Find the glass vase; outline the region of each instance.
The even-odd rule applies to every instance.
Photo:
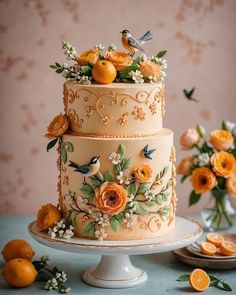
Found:
[[[224,230],[230,228],[233,224],[235,215],[235,211],[231,203],[230,198],[228,195],[225,191],[211,191],[210,199],[208,204],[207,207],[202,210],[201,215],[203,222],[203,224],[206,230],[211,231]]]

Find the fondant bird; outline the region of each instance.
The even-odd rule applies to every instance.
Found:
[[[195,90],[195,87],[194,87],[189,91],[185,89],[183,89],[183,92],[185,96],[188,100],[198,102],[198,100],[197,99],[192,97],[193,94]]]
[[[75,169],[74,171],[81,173],[84,177],[87,177],[95,175],[98,171],[100,167],[100,163],[99,158],[100,158],[99,156],[95,156],[94,158],[93,156],[88,164],[81,165],[81,166],[71,161],[70,162],[69,167],[71,167]]]
[[[134,39],[132,36],[132,35],[129,30],[125,29],[126,30],[121,31],[122,37],[122,43],[123,47],[129,51],[129,54],[133,56],[136,51],[138,51],[138,50],[143,52],[144,50],[142,46],[143,45],[147,42],[152,39],[152,33],[149,31],[148,31],[139,39]]]
[[[142,152],[144,157],[148,159],[152,160],[152,159],[151,155],[157,150],[155,149],[149,149],[149,146],[147,145],[143,148]]]

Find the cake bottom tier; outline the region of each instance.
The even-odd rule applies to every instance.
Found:
[[[168,129],[163,129],[154,136],[131,138],[99,138],[64,135],[60,144],[60,154],[59,165],[60,173],[58,186],[59,194],[59,203],[67,222],[74,226],[75,235],[79,237],[103,240],[130,240],[154,238],[168,234],[175,227],[175,210],[176,198],[174,189],[175,183],[175,169],[174,164],[175,156],[173,144],[173,132]]]

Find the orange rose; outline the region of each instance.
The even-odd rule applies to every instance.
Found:
[[[36,224],[39,229],[43,231],[53,227],[55,224],[56,223],[60,221],[62,216],[60,211],[59,211],[57,207],[56,207],[50,203],[47,204],[42,206],[39,210],[37,214],[37,217]]]
[[[183,148],[187,148],[187,149],[192,147],[195,143],[197,143],[199,139],[199,135],[197,131],[193,128],[191,128],[184,132],[180,138],[180,144]]]
[[[209,140],[214,148],[218,150],[228,150],[233,143],[233,137],[231,132],[226,130],[215,130],[210,133],[210,140]]]
[[[236,197],[236,174],[234,174],[230,176],[226,181],[226,189],[229,195],[233,197]]]
[[[117,51],[108,51],[106,55],[106,59],[112,63],[115,67],[117,71],[121,71],[122,70],[126,67],[130,66],[131,65],[133,61],[132,57],[125,53]]]
[[[66,115],[62,115],[60,112],[60,114],[56,116],[50,124],[47,129],[48,133],[44,136],[50,139],[53,138],[62,136],[66,131],[68,129],[69,125],[68,119]]]
[[[205,192],[210,191],[217,185],[217,181],[215,176],[213,172],[208,168],[204,167],[194,169],[191,176],[191,182],[194,189],[196,193],[200,194]]]
[[[149,165],[143,165],[137,168],[135,168],[134,173],[136,180],[141,183],[144,183],[149,181],[152,175],[152,170]]]
[[[217,176],[222,176],[226,178],[230,177],[236,170],[236,163],[235,159],[233,155],[229,153],[224,151],[219,151],[221,152],[217,152],[211,156],[211,163],[213,167],[213,171],[215,172]]]
[[[87,51],[81,53],[77,59],[77,63],[82,66],[85,65],[87,65],[89,63],[94,64],[98,61],[99,57],[99,53],[101,52],[97,49],[91,49]]]
[[[161,71],[160,66],[155,63],[148,60],[146,60],[140,64],[140,68],[139,69],[144,77],[153,76],[155,76],[158,80],[161,76]]]
[[[191,165],[193,162],[193,158],[190,156],[189,156],[185,158],[181,160],[181,161],[177,167],[177,174],[183,175],[187,175],[191,174]]]
[[[115,215],[121,212],[125,209],[127,201],[127,193],[125,189],[120,185],[114,182],[104,182],[100,187],[96,189],[95,193],[95,197],[93,201],[97,209],[104,213],[106,213],[110,215]]]

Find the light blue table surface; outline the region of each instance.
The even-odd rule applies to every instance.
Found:
[[[134,265],[145,270],[149,277],[147,282],[142,285],[136,287],[125,289],[106,289],[98,288],[85,284],[81,279],[82,275],[85,271],[98,263],[100,258],[99,256],[93,255],[76,254],[57,250],[44,246],[32,239],[27,230],[28,224],[35,219],[34,216],[24,216],[2,215],[0,218],[0,249],[2,249],[6,242],[12,239],[19,238],[28,240],[32,245],[36,253],[35,259],[45,255],[49,255],[51,265],[56,265],[67,273],[68,277],[68,281],[67,285],[72,288],[71,295],[76,294],[96,294],[133,295],[131,294],[140,295],[157,295],[168,294],[172,295],[177,294],[191,294],[195,293],[189,286],[187,282],[177,282],[176,280],[179,275],[191,272],[192,267],[179,263],[170,252],[158,254],[131,256],[131,259]],[[48,294],[47,291],[41,289],[41,283],[37,282],[29,287],[21,289],[13,289],[7,286],[1,275],[0,282],[0,295],[14,294],[19,295],[29,295]],[[233,288],[233,292],[220,291],[211,287],[203,294],[236,294],[236,270],[230,271],[221,271],[219,272]],[[236,233],[236,225],[229,230]],[[1,256],[0,268],[3,269],[3,260]],[[52,294],[59,294],[56,290],[49,293]],[[213,275],[217,273],[213,271],[208,272]],[[199,217],[193,218],[199,220]]]

